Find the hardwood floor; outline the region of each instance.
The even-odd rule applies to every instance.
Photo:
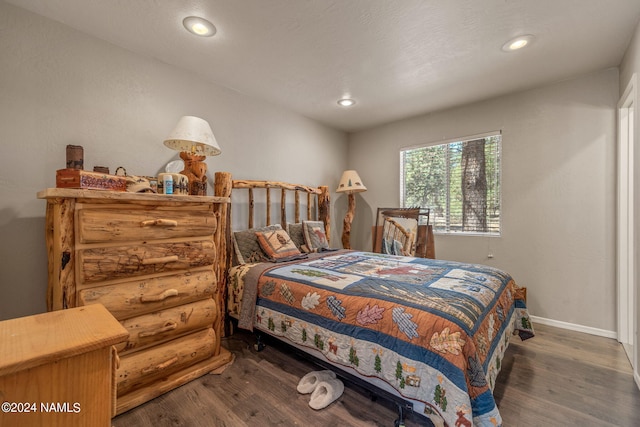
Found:
[[[372,400],[365,390],[346,382],[343,396],[324,410],[315,411],[308,406],[308,395],[299,395],[295,389],[302,375],[318,368],[307,361],[280,348],[274,342],[260,353],[253,351],[253,335],[242,331],[223,340],[223,345],[236,355],[235,362],[220,374],[208,374],[113,419],[113,427],[146,426],[306,426],[393,426],[397,416],[397,406],[383,399]],[[630,365],[620,345],[614,340],[542,325],[535,325],[536,337],[523,342],[514,336],[506,353],[494,393],[505,426],[640,426],[640,393],[633,379]],[[425,425],[422,418],[408,417],[405,421],[406,427]]]

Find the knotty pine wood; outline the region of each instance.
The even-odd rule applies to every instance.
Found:
[[[113,419],[113,427],[140,426],[322,426],[392,426],[397,417],[396,407],[382,398],[372,402],[367,391],[347,382],[343,396],[324,410],[315,411],[308,406],[308,395],[297,394],[296,387],[299,379],[309,371],[319,369],[307,361],[270,342],[262,353],[253,351],[254,335],[240,330],[222,341],[236,356],[235,362],[221,374],[202,377]],[[640,391],[634,382],[630,365],[620,344],[614,340],[542,325],[534,325],[537,336],[524,342],[514,336],[504,359],[494,392],[505,426],[640,426]],[[406,420],[407,427],[425,425],[410,415]]]
[[[312,220],[314,208],[312,195],[316,195],[317,215],[316,219],[324,222],[327,238],[329,238],[331,229],[330,216],[330,201],[329,188],[325,186],[311,187],[297,184],[274,181],[246,180],[232,180],[231,174],[227,172],[218,172],[215,176],[215,193],[217,197],[224,198],[230,197],[232,189],[246,189],[248,194],[248,214],[247,228],[254,228],[254,210],[255,206],[254,195],[254,189],[264,189],[266,198],[265,207],[265,215],[259,217],[266,218],[266,226],[274,223],[271,217],[271,190],[280,190],[280,199],[279,203],[280,217],[279,224],[286,230],[287,221],[285,203],[287,199],[286,191],[294,191],[294,222],[299,222],[300,203],[299,192],[307,193],[307,220]],[[244,228],[243,224],[240,228]]]
[[[175,307],[120,321],[130,334],[127,341],[117,345],[118,354],[122,356],[130,352],[137,351],[157,344],[163,340],[170,339],[187,334],[199,329],[204,329],[215,323],[218,313],[217,305],[211,297],[191,303]]]
[[[126,343],[128,351],[118,354],[116,413],[121,413],[227,363],[232,356],[220,347],[221,323],[219,313],[222,290],[216,285],[218,272],[216,242],[221,242],[220,213],[219,205],[226,205],[230,200],[226,197],[184,196],[57,189],[40,191],[37,196],[47,200],[46,240],[49,253],[48,310],[57,310],[100,301],[138,337]],[[202,301],[209,309],[199,312],[207,318],[192,317],[185,310],[193,310],[184,304]],[[154,308],[163,310],[146,313]]]
[[[218,255],[216,272],[217,276],[217,291],[214,299],[218,305],[221,313],[224,312],[225,303],[227,296],[227,286],[228,266],[230,265],[231,255],[233,248],[231,241],[230,203],[218,203],[214,205],[214,211],[218,224],[217,231],[215,235],[216,241],[215,240]],[[215,172],[214,192],[217,196],[230,201],[232,187],[231,174],[227,172]],[[215,331],[218,337],[222,337],[224,334],[223,321],[215,323]],[[218,353],[221,343],[218,339],[216,350]]]
[[[95,283],[118,279],[123,280],[137,277],[170,272],[178,272],[213,265],[217,259],[217,254],[212,235],[200,238],[164,240],[158,243],[138,242],[132,242],[118,246],[107,246],[78,249],[76,261],[79,269],[79,281],[78,285]]]
[[[348,201],[348,207],[347,212],[343,220],[343,228],[341,240],[344,249],[350,249],[350,238],[351,226],[353,219],[355,215],[355,194],[351,192],[347,193]]]
[[[153,347],[146,351],[129,354],[120,357],[120,365],[117,372],[118,378],[117,390],[119,395],[126,395],[126,393],[151,383],[153,379],[165,377],[167,369],[175,371],[184,367],[188,367],[213,356],[216,338],[213,329],[209,328]]]
[[[169,207],[155,206],[151,207],[143,205],[135,206],[128,206],[125,211],[121,204],[103,204],[99,205],[83,205],[77,210],[78,220],[79,243],[114,242],[118,241],[125,242],[153,239],[153,240],[211,235],[215,233],[217,222],[208,205],[204,204],[195,206]]]
[[[216,291],[215,273],[210,266],[202,269],[179,273],[173,275],[148,278],[148,277],[120,283],[117,287],[109,286],[114,283],[106,282],[105,286],[98,286],[80,290],[78,294],[78,305],[87,305],[97,303],[104,305],[117,319],[121,320],[157,311],[174,306],[193,302],[212,297]]]

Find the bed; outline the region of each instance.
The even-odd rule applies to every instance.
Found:
[[[277,182],[232,180],[230,174],[219,172],[216,176],[216,196],[229,197],[244,188],[249,198],[236,202],[232,196],[232,205],[219,222],[227,229],[226,249],[220,255],[219,283],[228,315],[236,319],[240,328],[260,331],[285,342],[349,377],[363,381],[373,390],[396,397],[416,414],[429,419],[436,425],[461,426],[500,426],[502,421],[492,393],[504,353],[512,336],[528,339],[534,335],[522,291],[508,274],[492,267],[439,260],[329,248],[330,218],[329,192],[327,187],[310,187]],[[272,195],[279,194],[280,223],[271,222]],[[272,237],[289,248],[275,255],[265,240]],[[254,215],[255,204],[266,206],[266,220],[259,224]],[[247,227],[231,227],[231,217],[247,218]],[[265,193],[259,203],[254,193],[259,190]],[[239,214],[239,207],[249,208],[248,215]],[[306,219],[300,218],[305,204]],[[256,238],[259,242],[239,243]],[[282,236],[291,238],[286,245]],[[294,212],[288,221],[288,211]]]

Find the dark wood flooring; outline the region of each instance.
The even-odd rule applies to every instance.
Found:
[[[241,331],[223,340],[223,345],[235,354],[235,362],[220,374],[208,374],[112,419],[113,427],[146,426],[226,426],[231,427],[254,426],[354,426],[393,426],[397,417],[397,406],[384,399],[372,400],[367,391],[346,381],[344,394],[327,408],[316,412],[308,406],[309,396],[297,394],[296,385],[303,375],[318,367],[273,343],[260,353],[253,350],[254,336]],[[542,325],[534,325],[537,336],[524,342],[514,336],[507,351],[494,393],[505,426],[640,426],[640,392],[633,379],[630,365],[620,345],[614,340]],[[415,415],[406,417],[405,426],[429,425]]]

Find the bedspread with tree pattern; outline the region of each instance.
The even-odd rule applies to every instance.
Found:
[[[534,333],[524,301],[517,299],[518,287],[507,273],[492,267],[421,258],[404,257],[352,251],[328,254],[321,257],[287,264],[264,267],[256,284],[244,283],[244,288],[256,286],[257,302],[242,302],[253,305],[254,326],[291,341],[299,346],[313,348],[333,363],[353,370],[362,377],[381,382],[412,403],[414,408],[427,416],[441,418],[448,426],[500,426],[502,422],[492,391],[510,336],[518,332],[522,340],[532,337]]]

